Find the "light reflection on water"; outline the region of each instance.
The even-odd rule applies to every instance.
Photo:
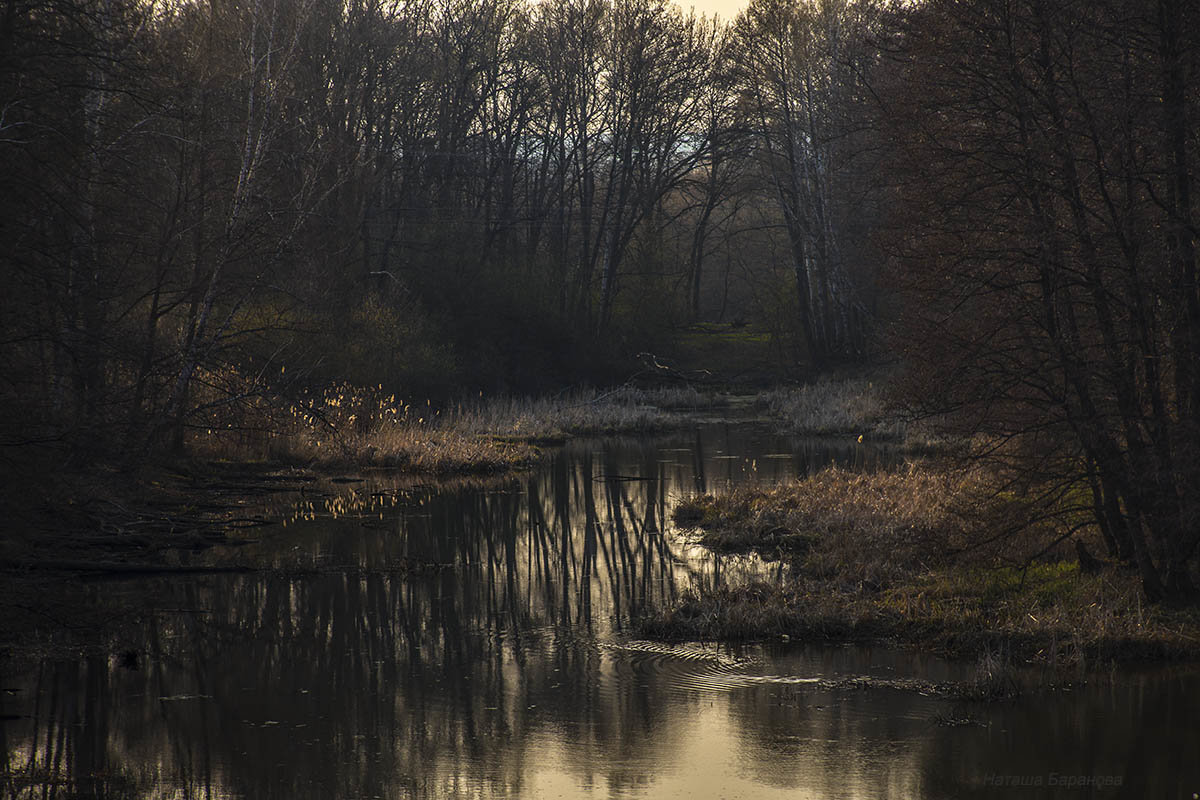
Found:
[[[965,677],[970,667],[882,648],[666,646],[630,638],[629,624],[646,605],[667,603],[682,591],[778,574],[784,567],[752,559],[715,557],[689,545],[668,522],[673,501],[686,494],[749,481],[774,482],[837,460],[851,468],[874,468],[884,456],[860,446],[779,439],[752,427],[716,426],[655,442],[619,441],[573,443],[534,472],[500,484],[433,489],[373,482],[319,487],[287,502],[318,519],[262,532],[262,540],[235,553],[277,566],[274,572],[141,582],[161,610],[131,633],[137,669],[119,656],[45,660],[26,672],[4,676],[0,728],[4,797],[558,797],[939,798],[1012,795],[997,777],[1106,776],[1122,779],[1122,790],[1073,790],[1068,796],[1189,796],[1196,782],[1200,684],[1195,669],[1131,671],[1009,705],[965,705],[894,688],[850,691],[830,688],[817,679],[846,676],[942,681]],[[89,587],[101,603],[112,583]],[[1054,796],[1047,786],[1021,796]]]

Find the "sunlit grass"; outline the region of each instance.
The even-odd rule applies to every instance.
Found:
[[[702,544],[719,549],[755,549],[766,555],[802,552],[808,570],[815,574],[883,586],[944,561],[947,553],[962,548],[967,541],[968,522],[958,508],[968,494],[983,498],[985,490],[980,472],[955,473],[916,466],[900,471],[867,474],[830,467],[801,480],[765,489],[746,487],[719,494],[694,497],[681,503],[674,512],[677,522],[702,529]]]
[[[744,488],[685,500],[676,510],[676,523],[696,529],[701,543],[718,550],[749,550],[793,564],[788,576],[779,583],[692,593],[646,621],[646,633],[671,638],[757,639],[778,636],[911,641],[958,654],[976,654],[1001,645],[1029,660],[1062,665],[1094,658],[1197,655],[1200,651],[1200,612],[1145,606],[1136,574],[1112,564],[1096,575],[1083,574],[1064,549],[1050,549],[1040,558],[1029,558],[1062,533],[1053,520],[1013,525],[1030,512],[1021,499],[995,489],[995,477],[982,468],[950,471],[920,465],[895,473],[855,474],[833,468],[773,489]]]
[[[379,467],[440,474],[500,471],[530,463],[537,455],[536,446],[582,435],[649,432],[675,425],[683,418],[676,411],[711,406],[715,400],[688,387],[652,390],[623,387],[607,391],[585,390],[550,398],[478,397],[439,409],[429,400],[407,400],[376,388],[339,384],[272,406],[259,399],[253,406],[255,421],[251,435],[247,433],[246,414],[235,421],[215,422],[194,438],[200,451],[210,456],[234,459],[260,458],[332,468]]]
[[[770,416],[778,420],[787,432],[799,435],[855,436],[867,440],[893,442],[912,452],[935,452],[956,449],[967,443],[938,434],[932,420],[909,420],[888,402],[885,375],[874,378],[858,377],[826,379],[796,387],[783,387],[759,393],[754,403]]]
[[[700,408],[708,402],[696,390],[640,390],[623,387],[612,391],[582,391],[563,396],[546,398],[496,397],[454,407],[448,413],[446,424],[463,433],[537,442],[561,440],[572,436],[647,432],[662,429],[676,423],[678,418],[667,409]]]
[[[762,408],[785,423],[789,430],[796,433],[874,435],[903,436],[903,427],[887,415],[881,391],[874,381],[863,378],[827,379],[797,387],[780,388],[761,393],[757,401]]]
[[[292,405],[289,410],[293,423],[271,439],[271,456],[323,466],[364,466],[397,468],[420,472],[439,473],[498,471],[528,463],[537,454],[529,444],[502,440],[481,430],[472,430],[460,424],[456,414],[445,416],[428,401],[409,402],[380,390],[342,385],[329,388],[322,394]]]

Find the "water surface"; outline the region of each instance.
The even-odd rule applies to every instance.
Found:
[[[1200,671],[1180,667],[1102,672],[1009,704],[964,704],[886,685],[907,677],[936,682],[969,677],[973,667],[908,652],[866,647],[664,645],[637,640],[629,629],[643,609],[671,602],[682,590],[782,576],[780,564],[707,554],[669,524],[670,509],[681,496],[747,482],[768,484],[837,462],[850,470],[887,467],[889,455],[852,443],[788,439],[749,426],[714,425],[663,439],[574,442],[530,473],[496,484],[436,488],[375,482],[331,484],[280,501],[290,524],[262,529],[257,544],[214,557],[271,563],[272,572],[88,584],[80,588],[98,605],[130,592],[149,593],[155,612],[131,622],[111,656],[56,656],[2,675],[0,738],[4,797],[423,798],[722,798],[1189,797],[1200,788]],[[821,678],[874,676],[884,688],[833,691]]]

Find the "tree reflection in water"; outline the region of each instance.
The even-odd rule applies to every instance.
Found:
[[[915,656],[858,649],[820,649],[736,660],[716,649],[624,646],[628,625],[646,605],[670,602],[681,590],[746,579],[780,567],[698,553],[669,527],[670,504],[682,494],[746,480],[774,481],[830,462],[863,460],[863,449],[781,440],[751,429],[724,426],[664,441],[582,443],[567,447],[536,471],[500,485],[411,492],[378,526],[352,514],[296,525],[257,545],[253,556],[279,567],[270,573],[204,576],[143,584],[165,609],[138,626],[136,670],[118,656],[47,660],[4,682],[4,797],[237,797],[670,796],[953,797],[995,772],[1110,769],[1130,777],[1156,746],[1166,768],[1178,745],[1146,728],[1150,713],[1198,716],[1195,675],[1112,683],[1108,694],[1061,698],[1049,722],[1042,702],[973,712],[987,725],[948,730],[931,723],[948,702],[892,691],[835,694],[785,679],[729,680],[758,672],[797,676],[896,670],[940,679],[958,668]]]

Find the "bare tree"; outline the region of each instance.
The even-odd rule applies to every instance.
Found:
[[[922,300],[909,306],[907,354],[927,391],[925,403],[955,410],[975,429],[987,433],[1030,487],[1038,481],[1056,509],[1071,485],[1087,486],[1092,496],[1087,510],[1115,556],[1135,562],[1151,599],[1191,597],[1198,542],[1196,419],[1190,412],[1194,396],[1197,290],[1194,275],[1194,225],[1189,197],[1195,170],[1195,144],[1181,129],[1195,114],[1196,8],[1172,4],[979,2],[933,3],[912,11],[905,35],[909,93],[896,105],[898,140],[906,142],[898,244],[901,284]]]
[[[748,127],[756,133],[760,166],[772,189],[790,236],[802,330],[815,363],[862,354],[865,344],[866,308],[843,259],[842,214],[846,204],[840,194],[849,194],[847,165],[857,153],[852,106],[862,100],[862,87],[871,61],[866,44],[876,10],[870,1],[826,0],[811,3],[794,0],[755,0],[736,21],[734,39],[739,89]]]

